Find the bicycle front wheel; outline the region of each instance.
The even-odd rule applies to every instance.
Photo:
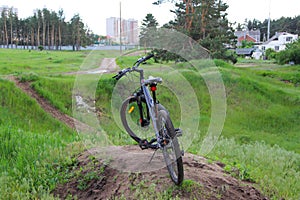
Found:
[[[177,185],[179,185],[182,183],[184,176],[183,166],[182,155],[178,141],[178,140],[175,134],[175,130],[171,120],[167,111],[163,109],[164,110],[159,110],[159,117],[158,126],[160,133],[161,138],[162,136],[162,148],[163,154],[167,167],[169,173],[173,182]]]

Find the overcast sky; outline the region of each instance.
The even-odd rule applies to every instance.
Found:
[[[99,1],[91,0],[17,0],[0,0],[0,6],[5,5],[12,7],[18,8],[19,18],[25,18],[33,15],[33,10],[37,8],[41,9],[45,7],[50,10],[58,11],[61,7],[63,9],[68,22],[75,14],[79,14],[85,24],[96,34],[106,35],[106,18],[113,17],[119,17],[120,13],[120,1],[122,6],[122,18],[128,19],[133,18],[139,20],[139,24],[144,19],[147,13],[152,13],[158,21],[161,26],[174,18],[174,16],[169,10],[174,8],[173,4],[169,3],[158,6],[151,5],[156,0],[101,0]],[[294,17],[300,14],[300,0],[250,0],[252,1],[244,0],[222,0],[229,5],[228,12],[228,17],[231,22],[238,22],[242,23],[245,19],[257,19],[261,21],[268,18],[269,14],[269,9],[270,7],[271,19],[277,19],[282,16],[289,17]]]

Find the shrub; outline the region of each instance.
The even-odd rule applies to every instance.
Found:
[[[250,41],[243,40],[242,43],[242,47],[240,48],[252,48],[254,46],[254,42]]]
[[[294,62],[294,64],[300,64],[300,40],[298,39],[297,41],[287,45],[287,46],[286,50],[279,52],[276,57],[276,61],[280,64],[286,64],[290,62]]]
[[[38,46],[38,50],[43,51],[44,49],[44,47],[42,46]]]
[[[268,49],[267,49],[265,53],[266,55],[266,57],[268,60],[275,59],[277,54],[276,51],[270,48]]]

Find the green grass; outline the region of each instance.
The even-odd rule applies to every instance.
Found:
[[[34,90],[38,92],[38,94],[42,96],[48,100],[51,104],[64,113],[70,115],[71,117],[72,113],[72,92],[74,81],[74,77],[72,76],[53,76],[51,77],[38,77],[31,85]]]
[[[136,199],[155,199],[159,200],[170,199],[175,200],[185,198],[190,194],[189,197],[191,199],[199,199],[207,197],[209,197],[209,195],[205,194],[203,194],[203,186],[200,184],[192,180],[188,179],[184,180],[180,186],[172,185],[161,185],[162,180],[158,180],[154,182],[146,179],[141,179],[143,180],[137,179],[140,175],[143,178],[145,178],[141,175],[137,173],[132,173],[129,175],[129,179],[133,179],[129,186],[130,190],[133,194],[131,195]],[[121,199],[126,199],[126,197],[121,196],[120,200]],[[184,195],[181,194],[186,194]]]
[[[0,61],[1,63],[0,74],[11,74],[29,72],[33,71],[39,74],[44,74],[62,72],[74,71],[78,70],[80,65],[89,52],[88,51],[80,52],[64,52],[64,53],[53,51],[18,50],[12,49],[0,49]]]
[[[281,66],[266,62],[258,62],[242,61],[247,64],[252,64],[252,68],[236,68],[231,65],[216,59],[215,64],[219,67],[226,88],[227,102],[227,113],[222,136],[215,148],[208,156],[214,160],[220,160],[226,164],[226,171],[231,172],[235,168],[239,169],[240,173],[234,175],[240,178],[253,180],[257,183],[264,193],[274,199],[299,199],[299,168],[300,114],[299,66]],[[73,162],[69,155],[65,154],[64,147],[77,140],[70,129],[47,114],[37,105],[35,101],[25,95],[11,83],[0,79],[0,111],[1,149],[1,166],[3,166],[0,179],[8,183],[0,187],[0,193],[5,194],[7,198],[18,197],[23,199],[30,198],[41,198],[48,195],[50,190],[56,185],[52,181],[57,178],[57,166],[61,170],[65,170],[63,159],[67,157],[67,163]],[[90,64],[85,52],[43,52],[0,49],[0,74],[18,74],[22,81],[30,81],[33,88],[64,113],[72,114],[72,94],[73,84],[75,80],[74,76],[56,75],[60,72],[66,72],[83,68],[96,67]],[[110,140],[116,145],[133,144],[133,140],[116,125],[112,117],[111,104],[112,91],[117,83],[111,77],[113,76],[109,74],[98,77],[94,75],[81,77],[80,83],[86,88],[93,88],[92,81],[100,78],[95,87],[96,106],[101,113],[100,118],[101,128],[106,131]],[[210,97],[203,78],[190,66],[183,63],[176,64],[170,63],[166,66],[171,66],[186,78],[194,89],[200,110],[199,128],[201,133],[206,133],[210,122],[211,106]],[[158,98],[163,105],[169,109],[174,124],[178,125],[180,121],[180,114],[178,102],[172,91],[165,87],[159,86]],[[164,80],[172,79],[165,72],[165,64],[157,64],[150,62],[144,69],[156,76],[165,76]],[[138,58],[135,56],[117,59],[122,68],[129,67]],[[201,135],[194,139],[188,151],[195,153],[199,152],[199,145],[205,135]],[[92,55],[100,59],[105,56],[109,57],[110,52],[99,52]],[[24,175],[22,179],[17,175],[22,168],[28,169],[28,174],[23,170]],[[13,155],[21,155],[14,160],[10,159]],[[51,71],[46,67],[51,62]],[[186,187],[190,188],[190,183],[186,182]],[[19,170],[12,170],[12,166]],[[90,90],[85,94],[91,94]],[[23,60],[25,64],[21,66]]]
[[[26,95],[19,89],[13,83],[6,80],[0,79],[0,97],[1,95],[0,103],[1,107],[0,112],[1,117],[0,120],[0,125],[7,125],[20,128],[24,130],[41,132],[44,131],[49,131],[54,132],[59,131],[63,133],[69,133],[71,132],[68,127],[57,120],[53,119],[51,115],[47,113],[39,106],[35,100]]]
[[[0,199],[29,199],[36,198],[38,199],[44,196],[51,196],[50,192],[62,178],[60,169],[62,164],[68,162],[76,151],[79,152],[75,148],[71,151],[67,152],[65,149],[72,142],[76,141],[76,135],[64,134],[57,132],[43,132],[43,133],[27,131],[10,126],[0,125],[0,174],[0,191],[1,195]]]
[[[218,160],[226,164],[225,169],[234,175],[241,179],[255,181],[258,186],[266,195],[272,199],[299,199],[300,181],[299,183],[300,173],[300,154],[285,150],[277,145],[272,146],[263,142],[249,142],[246,144],[239,144],[233,139],[229,139],[221,138],[218,142],[213,151],[208,155],[214,160]]]
[[[46,197],[51,197],[50,192],[55,186],[60,179],[60,165],[67,162],[76,150],[72,151],[65,151],[66,146],[71,149],[72,143],[78,140],[76,134],[64,124],[51,117],[50,114],[44,112],[39,106],[36,101],[26,95],[11,82],[0,79],[0,112],[1,116],[0,123],[0,182],[6,184],[0,184],[0,191],[1,195],[0,199],[28,199]]]
[[[12,49],[0,49],[0,64],[1,62],[0,73],[1,75],[14,74],[26,73],[30,72],[34,72],[40,75],[55,74],[67,72],[73,72],[82,69],[98,68],[100,64],[103,57],[113,57],[118,55],[118,51],[54,51],[50,51],[44,50],[44,51]],[[96,62],[92,62],[96,60]]]

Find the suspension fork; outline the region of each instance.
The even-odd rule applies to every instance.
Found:
[[[142,100],[144,93],[143,95],[142,89],[141,87],[141,90],[136,94],[137,96],[137,103],[139,111],[140,118],[139,121],[142,127],[147,126],[148,126],[150,122],[150,118],[149,109],[147,105],[146,107],[146,119],[144,119],[143,107],[142,102],[143,102]]]

